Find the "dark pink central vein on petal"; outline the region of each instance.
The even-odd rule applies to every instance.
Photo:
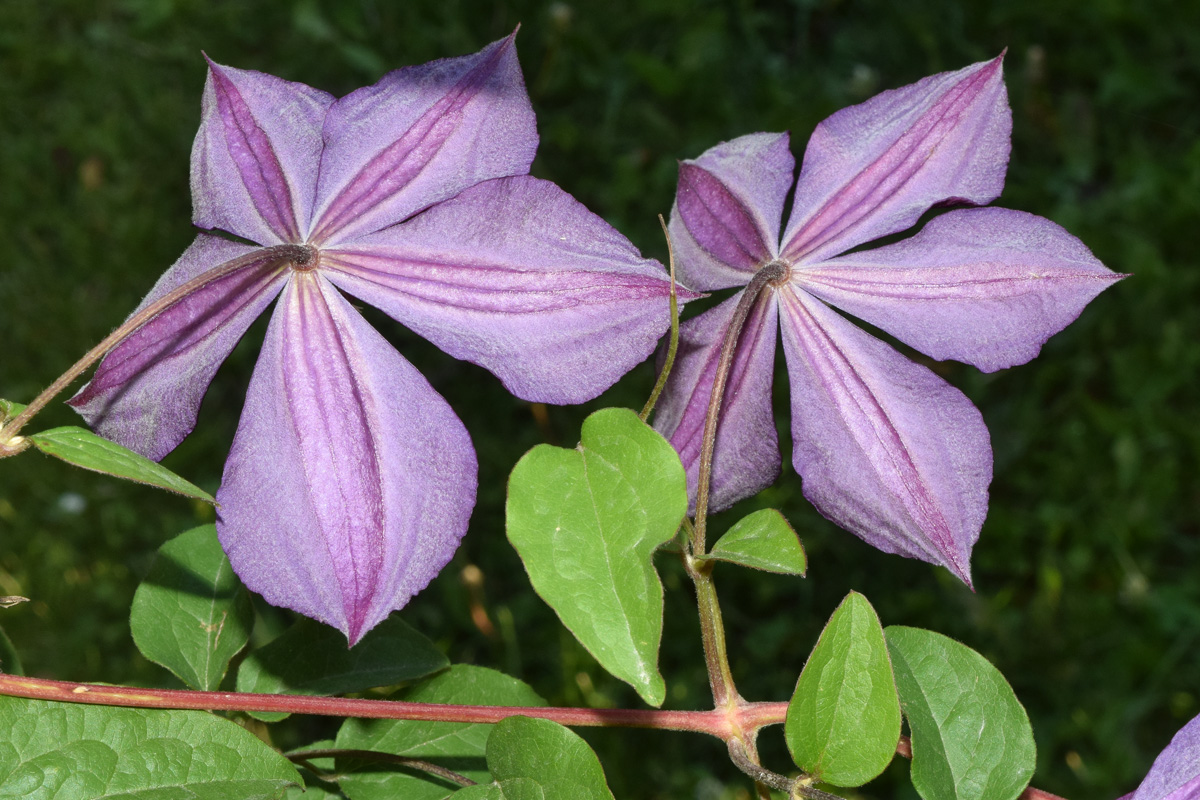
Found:
[[[436,156],[462,121],[463,111],[492,73],[496,64],[512,44],[511,39],[465,75],[421,116],[405,134],[372,158],[346,186],[324,212],[314,230],[313,241],[323,241],[354,218],[366,212],[400,191],[420,175]]]
[[[847,355],[800,301],[786,297],[793,313],[789,317],[800,326],[797,338],[803,345],[808,359],[830,399],[882,484],[891,488],[889,475],[898,477],[902,490],[894,493],[920,529],[930,535],[944,553],[949,554],[959,572],[965,574],[954,555],[956,547],[949,525],[933,497],[899,431],[873,391]],[[923,547],[935,563],[943,563],[943,555]],[[901,543],[903,551],[922,544],[911,539]],[[885,531],[875,531],[876,535],[885,535]],[[863,430],[863,421],[869,430]]]
[[[998,63],[978,71],[948,91],[903,134],[826,202],[818,212],[783,246],[783,257],[795,262],[867,219],[919,174],[946,136],[952,132],[977,95],[976,88],[990,79],[999,67]],[[847,243],[847,248],[864,242]]]
[[[233,83],[224,75],[219,67],[213,65],[211,69],[218,108],[222,120],[230,155],[257,210],[283,241],[298,241],[299,236],[287,178],[269,138],[257,123],[249,107]]]
[[[384,521],[382,478],[371,420],[372,404],[365,398],[354,369],[358,356],[352,342],[347,341],[317,281],[324,281],[317,274],[297,274],[293,280],[298,297],[299,331],[289,337],[289,355],[284,380],[293,410],[291,416],[303,452],[308,485],[343,596],[350,641],[357,639],[383,566],[382,540]],[[294,410],[299,405],[311,411],[300,418]]]
[[[402,292],[416,299],[473,311],[512,314],[534,313],[581,306],[659,298],[663,294],[661,281],[652,276],[640,276],[578,270],[547,272],[522,271],[502,265],[467,265],[446,261],[385,258],[365,253],[323,251],[323,265],[351,277]]]

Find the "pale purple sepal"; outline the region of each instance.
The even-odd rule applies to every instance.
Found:
[[[728,379],[713,456],[713,481],[708,508],[718,511],[767,487],[778,477],[781,459],[771,403],[771,392],[778,323],[777,303],[769,294],[762,296],[745,321]],[[654,427],[677,449],[686,470],[689,492],[689,508],[694,511],[704,425],[723,339],[743,292],[681,325],[679,348],[666,388],[657,406]]]
[[[1156,758],[1150,770],[1136,791],[1130,797],[1134,800],[1200,800],[1200,716],[1196,716],[1176,733],[1167,747]]]
[[[302,84],[286,81],[267,74],[222,66],[209,61],[209,72],[203,96],[201,124],[192,151],[193,222],[201,228],[223,230],[265,245],[300,241],[312,211],[313,195],[322,153],[321,129],[333,96]]]
[[[91,381],[68,402],[98,433],[154,460],[160,459],[177,446],[194,427],[200,404],[216,371],[252,323],[278,293],[286,278],[285,271],[264,258],[193,292],[129,336],[103,358]],[[158,282],[134,313],[214,266],[258,249],[202,233]]]
[[[1011,115],[1002,76],[1001,57],[956,71],[931,76],[909,86],[882,93],[861,104],[838,111],[817,126],[809,142],[797,184],[791,217],[782,239],[782,254],[793,262],[814,263],[870,241],[908,228],[932,205],[949,201],[984,204],[998,197],[1002,189],[1010,150]]]
[[[1082,242],[1051,221],[1027,213],[999,208],[955,210],[932,220],[919,234],[893,245],[862,251],[796,270],[795,283],[817,297],[885,331],[935,359],[956,359],[989,372],[1026,362],[1036,356],[1044,342],[1075,319],[1090,300],[1121,277],[1098,262]]]
[[[273,316],[217,497],[221,542],[242,582],[274,604],[288,607],[343,630],[352,646],[362,635],[427,585],[451,557],[466,529],[476,490],[476,460],[467,432],[446,402],[324,279],[311,273],[293,276]]]
[[[945,566],[970,585],[969,555],[985,519],[992,464],[989,436],[979,412],[963,394],[932,373],[850,323],[816,299],[786,286],[777,293],[782,305],[782,330],[791,388],[794,464],[803,481],[804,494],[823,515],[881,550],[910,556]]]
[[[374,85],[342,97],[330,108],[324,126],[325,149],[316,193],[321,199],[310,234],[313,241],[327,247],[394,224],[483,180],[527,173],[538,144],[535,120],[517,61],[512,35],[470,56],[440,60],[391,72]]]
[[[527,175],[484,182],[404,223],[322,252],[328,279],[347,292],[379,308],[453,356],[481,365],[496,374],[513,394],[528,400],[556,403],[578,403],[593,398],[653,352],[669,316],[669,286],[660,263],[642,258],[628,240],[552,183]],[[680,288],[682,301],[697,296]]]
[[[794,160],[790,152],[788,134],[763,134],[746,135],[711,148],[698,159],[681,162],[679,186],[669,226],[680,282],[694,289],[708,291],[745,284],[759,265],[771,259],[777,251],[784,199],[793,182]]]

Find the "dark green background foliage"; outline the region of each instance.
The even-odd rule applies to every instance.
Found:
[[[1074,798],[1111,797],[1130,790],[1175,729],[1200,710],[1200,597],[1197,505],[1200,500],[1200,320],[1195,230],[1200,211],[1200,5],[1174,2],[1010,0],[992,3],[801,0],[650,0],[586,3],[343,0],[258,4],[204,0],[107,0],[46,3],[0,0],[0,396],[26,402],[124,317],[191,239],[187,166],[205,72],[201,54],[343,94],[398,66],[474,51],[521,23],[518,48],[543,138],[534,173],[556,181],[658,258],[666,258],[655,215],[671,208],[677,161],[741,133],[789,129],[798,157],[813,126],[830,112],[879,91],[993,56],[1003,48],[1014,117],[1014,154],[1002,205],[1050,217],[1083,239],[1108,266],[1135,276],[1105,293],[1033,363],[990,376],[954,363],[930,365],[976,400],[990,426],[997,461],[990,514],[973,557],[977,593],[924,563],[879,554],[825,522],[805,504],[794,472],[740,511],[774,504],[795,524],[810,554],[806,580],[718,567],[735,672],[748,698],[786,700],[824,621],[849,589],[865,593],[887,624],[931,627],[977,648],[1002,669],[1027,707],[1040,744],[1036,785]],[[34,598],[0,616],[32,675],[174,686],[171,676],[134,653],[126,620],[132,594],[159,543],[212,517],[202,504],[90,474],[32,452],[0,464],[0,592]],[[635,693],[602,672],[534,594],[502,531],[505,475],[524,451],[543,440],[573,446],[584,414],[607,403],[640,407],[652,381],[648,365],[587,408],[551,408],[544,422],[482,369],[452,360],[374,311],[367,314],[424,373],[464,419],[481,456],[481,490],[470,533],[446,572],[402,613],[405,620],[439,642],[451,659],[508,669],[556,704],[637,705]],[[600,753],[618,798],[733,797],[744,784],[723,761],[719,743],[689,734],[584,732]],[[264,328],[260,321],[218,375],[202,410],[199,428],[165,463],[214,492]],[[678,564],[659,557],[668,595],[662,664],[670,707],[701,708],[707,701],[693,601]],[[284,745],[332,735],[330,723],[300,718],[275,733]],[[905,764],[894,764],[866,796],[905,796]],[[779,770],[788,763],[779,728],[764,736],[764,757]],[[254,641],[263,642],[289,620],[265,607]],[[31,430],[77,422],[70,410],[56,404]],[[775,397],[787,456],[786,381]],[[462,578],[469,564],[483,571],[482,593]],[[486,610],[493,627],[472,624],[473,604]],[[716,518],[718,532],[740,516],[734,511]]]

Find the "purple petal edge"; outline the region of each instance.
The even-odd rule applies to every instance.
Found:
[[[219,505],[218,530],[222,544],[241,580],[273,604],[287,607],[343,630],[351,645],[430,582],[452,556],[466,528],[476,495],[476,458],[465,429],[444,400],[321,276],[302,272],[289,283],[272,318],[217,497]]]
[[[913,363],[882,342],[849,323],[819,301],[789,287],[780,291],[782,332],[791,385],[794,464],[803,481],[804,494],[822,514],[878,549],[943,565],[970,586],[969,554],[985,519],[992,464],[990,440],[980,414],[965,396],[922,366]]]
[[[1200,716],[1196,716],[1176,733],[1169,744],[1156,758],[1150,770],[1136,791],[1131,796],[1133,800],[1200,800]]]

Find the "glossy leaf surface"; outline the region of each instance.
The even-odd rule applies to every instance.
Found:
[[[704,559],[724,561],[771,572],[783,574],[804,575],[806,570],[806,556],[797,534],[782,513],[774,509],[762,509],[741,519],[718,540]]]
[[[656,664],[662,630],[663,588],[651,561],[654,550],[673,537],[687,509],[685,476],[678,456],[670,444],[627,409],[605,409],[590,415],[583,424],[581,445],[571,450],[544,445],[536,446],[519,461],[510,477],[507,510],[507,535],[520,555],[535,590],[554,609],[564,624],[610,673],[632,685],[648,704],[659,706],[665,698],[665,684]]]
[[[443,722],[348,719],[341,727],[336,742],[338,748],[372,750],[426,760],[444,766],[480,783],[491,780],[485,761],[485,752],[492,725]],[[521,681],[490,669],[467,665],[455,665],[448,670],[416,686],[398,693],[393,699],[411,702],[447,703],[480,705],[541,706],[545,701]],[[339,784],[352,800],[389,800],[400,797],[410,800],[442,800],[454,793],[457,787],[451,783],[419,771],[373,764],[358,770],[351,765]],[[338,769],[345,771],[349,762],[342,761]]]
[[[206,691],[218,690],[231,659],[246,645],[254,620],[254,614],[249,595],[235,575],[218,541],[215,526],[206,525],[184,533],[162,545],[146,579],[138,586],[131,608],[130,623],[134,642],[145,657],[169,670],[191,687]]]
[[[90,800],[101,798],[135,798],[139,800],[260,800],[279,797],[288,785],[299,783],[300,776],[290,762],[241,726],[206,712],[133,709],[0,697],[0,730],[4,731],[5,746],[0,747],[0,795],[43,800]]]
[[[73,426],[64,426],[43,431],[28,437],[35,447],[46,454],[60,459],[75,466],[163,489],[214,504],[215,500],[212,496],[159,464],[85,429]]]
[[[859,786],[879,775],[892,760],[900,735],[901,711],[881,623],[869,602],[860,594],[851,591],[835,611],[821,635],[799,679],[785,720],[785,738],[794,760],[801,769],[827,783],[847,787]]]
[[[1036,754],[1029,718],[1002,674],[979,653],[941,634],[914,628],[891,626],[885,631],[901,701],[911,731],[913,759],[911,773],[914,786],[925,800],[1013,800],[1023,791],[1034,771]]]

